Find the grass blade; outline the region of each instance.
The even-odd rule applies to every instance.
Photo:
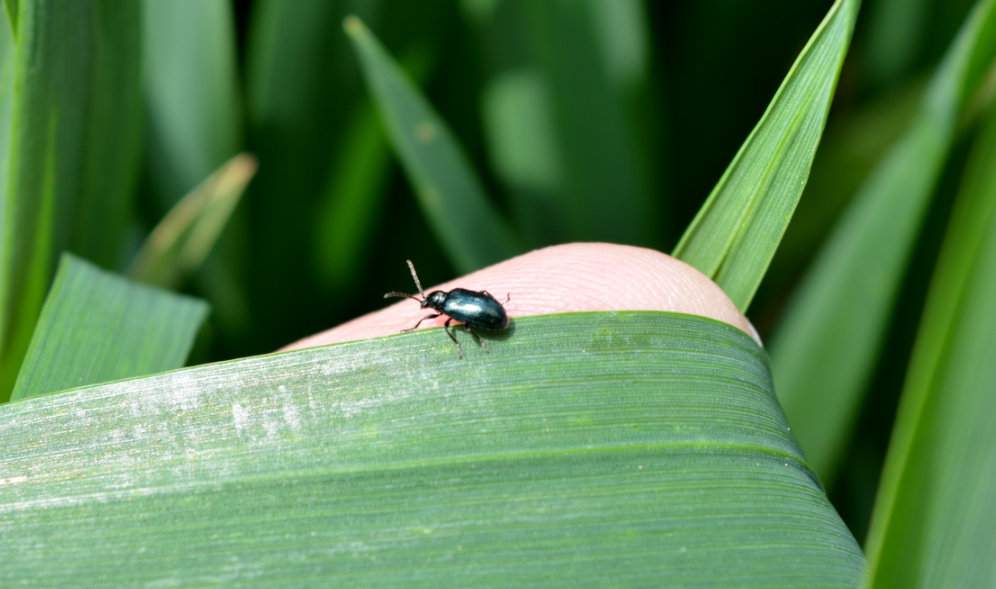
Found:
[[[17,29],[18,5],[19,0],[4,0],[4,9],[9,25],[9,31],[12,35],[16,35]]]
[[[576,313],[520,319],[512,336],[460,360],[442,332],[434,330],[216,364],[0,407],[0,510],[4,517],[0,582],[118,586],[151,582],[183,586],[222,582],[242,586],[545,586],[549,587],[685,585],[707,580],[724,587],[851,587],[858,581],[864,557],[803,463],[777,404],[761,349],[740,330],[709,320],[664,312]],[[142,547],[142,566],[122,567],[119,554]]]
[[[256,170],[256,160],[247,154],[240,154],[230,160],[180,201],[151,233],[136,256],[130,274],[136,280],[169,288],[175,288],[185,276],[201,266],[214,246]]]
[[[0,225],[0,398],[11,388],[47,287],[57,253],[67,247],[105,264],[120,261],[131,220],[131,199],[140,150],[140,5],[135,2],[38,0],[18,3],[18,32],[14,57],[13,84],[9,86],[11,117],[4,165]]]
[[[497,171],[512,191],[518,219],[539,245],[559,240],[598,240],[649,244],[665,223],[655,206],[658,199],[652,198],[637,129],[627,117],[639,90],[639,82],[645,78],[646,49],[643,37],[641,5],[630,0],[611,2],[554,0],[546,2],[506,2],[495,5],[482,24],[496,59],[509,65],[491,80],[485,91],[485,112],[490,146]]]
[[[766,111],[675,248],[674,255],[698,268],[722,286],[741,310],[746,310],[771,260],[803,191],[833,96],[841,66],[846,55],[859,5],[858,0],[837,0],[792,67]]]
[[[247,256],[253,266],[243,274],[250,293],[249,306],[254,331],[270,343],[290,341],[313,327],[315,318],[324,315],[334,294],[324,290],[315,270],[321,259],[310,227],[301,230],[302,219],[317,220],[331,182],[332,163],[342,157],[343,139],[362,96],[362,81],[345,35],[339,33],[342,19],[353,10],[368,16],[380,12],[381,0],[260,0],[252,3],[246,46],[246,88],[251,144],[261,166],[246,197],[249,239]],[[238,338],[227,347],[245,352],[261,349],[259,345],[244,345],[250,338]],[[271,309],[297,308],[298,314],[274,314]],[[408,20],[397,20],[414,31],[422,30]],[[395,6],[390,12],[395,19],[399,7]]]
[[[992,361],[992,350],[996,348],[996,165],[996,108],[990,108],[989,120],[973,152],[943,246],[908,375],[880,489],[868,542],[871,561],[867,586],[990,586],[996,583],[996,569],[991,558],[992,531],[996,525],[996,510],[989,499],[996,494],[996,433],[991,424],[996,407],[992,384],[996,382],[996,365]]]
[[[772,345],[772,359],[779,396],[807,455],[823,478],[832,479],[872,367],[876,358],[920,223],[953,141],[965,99],[979,83],[996,47],[996,14],[992,0],[979,3],[931,83],[919,116],[863,187],[834,230],[790,306]]]
[[[235,36],[231,3],[224,0],[144,0],[144,94],[148,120],[149,171],[159,210],[167,210],[205,178],[238,152],[242,143],[241,114],[241,95],[238,87]]]
[[[504,221],[489,202],[480,183],[449,130],[414,87],[376,39],[359,19],[350,16],[345,23],[346,31],[353,43],[372,92],[381,111],[391,140],[416,188],[423,209],[449,257],[458,269],[465,272],[511,256],[517,252],[514,240]]]
[[[343,142],[343,146],[330,177],[330,184],[325,191],[326,199],[321,203],[315,227],[320,273],[326,286],[339,291],[350,285],[362,263],[362,254],[375,228],[374,221],[381,208],[380,202],[390,160],[390,147],[383,136],[377,116],[371,105],[364,105],[357,112]]]
[[[12,396],[12,401],[35,397],[70,388],[152,373],[182,366],[207,311],[207,306],[198,301],[127,281],[68,254],[63,256],[55,281],[41,314]]]

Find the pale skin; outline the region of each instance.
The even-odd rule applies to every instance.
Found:
[[[706,316],[735,326],[760,341],[753,327],[719,287],[698,270],[668,255],[647,248],[604,243],[572,243],[535,250],[441,284],[426,287],[426,292],[460,287],[472,290],[487,290],[501,302],[510,294],[510,300],[504,304],[510,319],[532,315],[571,311],[623,310],[650,310],[671,311]],[[411,300],[404,300],[290,344],[283,349],[288,350],[394,334],[411,327],[427,312]],[[440,317],[422,322],[418,329],[441,327],[447,317]],[[413,285],[399,282],[397,290],[415,291]],[[399,280],[406,274],[398,271]],[[403,256],[398,261],[403,269]]]

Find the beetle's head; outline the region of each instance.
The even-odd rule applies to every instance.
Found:
[[[447,297],[447,292],[437,290],[429,293],[421,303],[422,308],[431,308],[441,310]]]

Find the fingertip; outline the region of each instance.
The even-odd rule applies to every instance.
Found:
[[[695,268],[666,254],[646,248],[608,243],[570,243],[535,250],[429,289],[447,290],[457,287],[513,295],[505,307],[511,317],[570,311],[643,310],[670,311],[704,316],[733,325],[761,343],[755,329],[719,286]],[[291,349],[396,333],[418,319],[418,311],[402,302],[374,312],[293,344],[284,349]],[[438,326],[444,318],[424,322],[423,326]]]

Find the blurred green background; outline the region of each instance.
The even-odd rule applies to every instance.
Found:
[[[206,261],[166,282],[211,303],[212,312],[189,364],[263,353],[383,305],[381,293],[409,285],[404,259],[414,259],[425,284],[445,280],[470,269],[443,246],[428,221],[383,129],[342,24],[346,15],[359,15],[410,75],[457,138],[491,202],[512,228],[515,252],[571,240],[606,240],[671,250],[765,109],[799,52],[833,3],[829,1],[766,0],[602,1],[453,0],[412,2],[307,0],[149,0],[129,16],[143,23],[128,38],[112,36],[105,60],[136,60],[138,86],[117,80],[121,108],[141,111],[127,128],[108,128],[108,140],[133,159],[115,164],[120,171],[114,224],[59,208],[56,225],[78,228],[55,233],[52,258],[65,248],[112,270],[127,272],[146,237],[186,195],[238,153],[252,153],[259,168]],[[812,174],[794,219],[749,313],[765,339],[775,331],[794,287],[850,197],[913,118],[923,87],[972,6],[968,0],[865,0]],[[863,538],[924,298],[968,145],[961,136],[931,207],[888,328],[890,343],[874,370],[872,395],[862,407],[844,462],[850,466],[827,489],[857,538]]]
[[[184,289],[214,302],[209,341],[198,350],[199,361],[261,353],[381,305],[380,293],[407,283],[403,259],[414,258],[427,283],[447,279],[457,272],[419,211],[412,189],[381,130],[341,23],[346,14],[359,14],[412,75],[463,146],[491,198],[522,236],[522,250],[572,239],[606,239],[670,250],[766,107],[782,78],[831,2],[709,0],[680,2],[581,2],[576,31],[554,24],[559,6],[538,10],[527,2],[443,1],[404,3],[305,1],[210,3],[214,9],[183,7],[197,2],[148,3],[145,66],[146,121],[141,178],[135,192],[140,235],[160,220],[176,200],[236,152],[247,151],[257,156],[260,168],[214,256],[225,268],[224,281],[208,269],[184,283]],[[925,74],[933,68],[969,9],[970,1],[865,1],[813,174],[790,232],[750,314],[764,334],[777,320],[781,303],[839,208],[907,122]],[[608,191],[622,199],[628,191],[648,200],[645,227],[571,227],[567,216],[517,210],[513,192],[544,191],[555,202],[586,190]],[[623,126],[612,133],[626,157],[573,135],[598,132],[567,130],[571,118]],[[588,58],[608,60],[616,93],[583,99],[601,83],[581,66]],[[186,11],[212,12],[210,35],[181,23]],[[576,172],[575,162],[596,162],[575,177],[544,169],[544,157]],[[537,98],[536,81],[561,88],[540,107],[521,104]],[[538,110],[546,116],[535,125],[518,114]],[[578,64],[550,53],[569,46]],[[553,111],[575,102],[563,125]]]

